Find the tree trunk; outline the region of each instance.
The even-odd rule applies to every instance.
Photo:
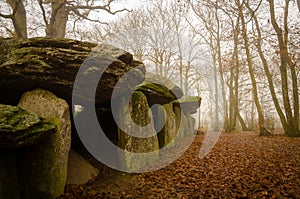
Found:
[[[52,11],[50,21],[46,28],[46,36],[56,38],[64,38],[65,36],[66,31],[66,27],[68,19],[69,11],[66,6],[66,1],[64,0],[55,0],[57,1],[52,1],[51,6]]]
[[[269,87],[275,108],[278,114],[281,121],[281,123],[285,131],[287,130],[287,125],[285,116],[280,106],[276,93],[272,78],[272,75],[269,69],[269,67],[266,59],[263,52],[261,43],[262,39],[261,36],[261,32],[258,20],[256,15],[249,5],[247,5],[247,7],[250,11],[252,14],[255,24],[257,32],[257,40],[256,45],[260,58],[261,58],[265,73],[268,81]]]
[[[234,41],[235,49],[235,67],[234,74],[235,72],[234,79],[234,107],[233,124],[235,128],[236,126],[236,124],[237,116],[239,112],[239,77],[239,72],[240,74],[239,67],[240,63],[239,61],[238,44],[239,43],[238,36],[240,34],[239,23],[237,23],[237,33],[235,33],[235,43]],[[237,21],[239,21],[239,18],[237,18]]]
[[[239,10],[239,16],[241,17],[242,27],[242,34],[244,41],[245,49],[247,58],[248,68],[252,84],[253,94],[254,100],[256,107],[258,115],[259,130],[259,134],[262,135],[268,135],[271,133],[267,131],[264,125],[264,118],[262,108],[260,104],[259,99],[257,88],[257,85],[253,69],[253,65],[250,51],[249,42],[247,34],[247,31],[246,24],[243,12],[243,8],[240,3],[240,0],[237,1]]]
[[[229,121],[228,130],[227,128],[226,132],[233,132],[235,129],[236,124],[234,122],[234,115],[235,109],[234,111],[235,105],[234,98],[234,90],[233,83],[234,79],[233,70],[234,66],[231,66],[230,71],[229,88]]]
[[[214,61],[214,66],[212,67],[214,67],[213,71],[214,75],[214,86],[215,94],[214,92],[215,98],[215,104],[214,111],[215,109],[214,118],[214,130],[219,130],[219,102],[218,87],[217,70],[216,61]],[[215,58],[213,59],[216,60]],[[213,56],[215,57],[215,55]]]
[[[246,124],[244,120],[240,114],[238,110],[237,115],[238,119],[242,127],[242,130],[245,131],[249,131],[249,129]]]
[[[280,66],[280,70],[282,82],[282,90],[287,126],[286,125],[285,133],[290,136],[300,136],[300,132],[298,123],[299,121],[299,98],[297,82],[297,78],[295,70],[295,65],[290,58],[287,46],[288,40],[288,30],[287,26],[288,14],[289,0],[285,0],[286,4],[285,6],[284,21],[284,29],[285,27],[284,33],[277,23],[276,21],[274,5],[274,0],[269,1],[270,8],[271,22],[273,27],[276,32],[280,51],[280,55],[281,61]],[[292,88],[294,104],[294,117],[292,110],[289,95],[288,77],[287,66],[289,66],[292,78]]]
[[[27,26],[26,15],[26,11],[23,2],[23,0],[7,0],[7,2],[11,7],[13,11],[12,22],[15,30],[16,38],[19,39],[23,38],[27,38]]]
[[[184,84],[184,91],[185,95],[189,95],[189,73],[191,66],[190,60],[189,62],[188,60],[187,65],[185,71],[185,76],[184,74],[185,79]]]
[[[223,129],[226,129],[228,124],[228,104],[226,98],[225,83],[224,78],[222,61],[221,56],[222,58],[221,50],[221,46],[220,39],[221,41],[220,35],[221,37],[220,28],[220,23],[217,10],[216,9],[216,14],[215,12],[217,24],[216,39],[217,46],[216,47],[218,59],[219,70],[220,74],[220,78],[222,95],[224,106],[224,117]],[[216,93],[218,93],[218,90],[216,90]],[[218,76],[214,77],[217,78],[217,77]]]
[[[232,59],[232,65],[230,71],[230,83],[229,87],[230,91],[229,99],[230,97],[229,104],[229,126],[228,131],[231,132],[235,130],[236,126],[237,117],[238,109],[238,90],[239,84],[238,86],[239,80],[239,66],[238,47],[238,36],[240,31],[239,30],[239,18],[237,18],[236,26],[234,30],[234,49]]]

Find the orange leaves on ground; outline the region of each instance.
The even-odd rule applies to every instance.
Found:
[[[192,145],[181,158],[167,167],[158,171],[135,175],[131,184],[135,184],[138,186],[125,187],[127,185],[119,187],[119,191],[113,193],[101,190],[97,189],[96,184],[88,186],[90,188],[94,187],[97,193],[89,198],[98,198],[95,196],[101,196],[100,198],[169,198],[300,198],[300,138],[291,138],[284,136],[278,136],[262,137],[249,133],[239,133],[237,134],[223,134],[211,152],[203,159],[199,159],[199,152],[204,136],[196,136]],[[82,187],[79,192],[83,192]],[[71,192],[76,193],[76,191]]]

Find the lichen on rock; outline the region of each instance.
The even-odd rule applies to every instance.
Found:
[[[131,54],[123,50],[108,44],[98,44],[78,41],[70,39],[40,38],[31,38],[27,39],[16,40],[12,39],[0,41],[0,48],[5,47],[5,50],[1,51],[0,56],[0,93],[5,93],[5,98],[0,96],[0,103],[9,104],[17,104],[22,94],[29,90],[32,90],[39,87],[52,92],[57,96],[65,100],[70,104],[72,103],[73,86],[79,71],[82,71],[80,81],[84,88],[88,88],[92,84],[98,86],[96,92],[96,99],[92,96],[87,95],[86,89],[79,89],[77,97],[84,102],[88,100],[94,100],[97,105],[102,105],[110,100],[113,89],[120,78],[129,71],[131,72],[125,81],[133,85],[138,85],[144,81],[145,66],[140,62],[134,60]],[[100,81],[96,74],[95,70],[103,72]],[[122,89],[119,89],[119,94],[122,95]]]
[[[71,128],[69,107],[66,101],[56,97],[53,93],[40,89],[35,89],[24,94],[21,99],[18,106],[29,111],[31,111],[51,121],[57,125],[58,132],[52,135],[47,139],[42,142],[36,144],[36,145],[25,148],[17,152],[20,187],[21,197],[26,198],[55,198],[59,196],[63,193],[67,176],[67,166],[71,140]]]
[[[156,136],[153,122],[151,122],[152,118],[152,113],[149,107],[146,96],[140,91],[135,91],[131,97],[126,114],[124,114],[124,109],[120,108],[119,110],[120,112],[118,117],[119,121],[123,122],[124,126],[128,127],[127,129],[140,135],[145,136],[145,134],[149,134],[154,135],[149,137],[143,138],[133,136],[128,133],[130,132],[124,132],[124,129],[119,129],[119,141],[118,146],[127,152],[119,159],[123,162],[124,169],[131,172],[137,171],[145,165],[153,163],[158,157],[157,149],[159,149],[159,145],[157,135]],[[137,155],[140,153],[152,153],[152,156],[144,157]],[[130,122],[134,122],[138,126],[132,126]],[[147,127],[144,130],[138,127]],[[127,106],[126,104],[122,104],[121,107]],[[124,101],[121,102],[124,103]]]
[[[0,148],[14,148],[32,145],[48,137],[57,131],[57,126],[54,124],[38,116],[37,114],[29,112],[17,107],[13,106],[0,104]]]

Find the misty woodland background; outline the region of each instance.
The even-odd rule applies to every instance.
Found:
[[[212,127],[218,129],[222,128],[227,132],[232,132],[238,130],[256,130],[263,134],[268,134],[276,129],[281,129],[285,133],[292,136],[299,135],[299,84],[300,74],[299,69],[300,49],[300,14],[296,1],[288,0],[259,0],[251,1],[247,0],[221,1],[217,0],[191,1],[186,0],[170,1],[145,0],[141,1],[105,0],[78,0],[74,1],[60,0],[55,1],[43,0],[32,1],[26,0],[9,0],[0,2],[0,36],[5,37],[13,37],[20,38],[43,36],[59,38],[69,38],[100,43],[109,43],[133,53],[135,59],[145,62],[147,70],[171,79],[187,94],[194,94],[203,97],[201,108],[198,114],[198,128]]]

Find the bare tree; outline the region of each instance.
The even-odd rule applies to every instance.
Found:
[[[225,21],[222,20],[223,15],[220,14],[221,10],[218,1],[203,1],[202,3],[198,2],[191,5],[196,15],[202,23],[203,26],[199,26],[204,28],[205,32],[197,30],[196,31],[198,34],[209,47],[209,50],[211,54],[213,66],[214,86],[214,101],[215,99],[214,122],[215,122],[214,127],[216,129],[220,129],[220,114],[221,110],[220,109],[220,103],[221,99],[223,100],[224,108],[223,112],[224,116],[224,124],[223,128],[227,129],[228,119],[228,106],[226,98],[225,82],[224,75],[223,71],[224,71],[223,67],[222,54],[221,44],[222,38],[224,34]],[[219,95],[219,90],[221,90],[222,96]],[[219,88],[219,82],[221,82],[221,88]]]
[[[265,127],[264,118],[262,107],[259,100],[259,97],[257,89],[257,83],[253,70],[253,63],[251,54],[250,50],[249,41],[247,30],[247,26],[245,18],[243,9],[245,5],[244,6],[244,2],[242,3],[241,4],[240,0],[238,0],[236,1],[239,13],[240,19],[241,17],[242,34],[244,41],[245,49],[247,57],[247,60],[249,72],[251,79],[253,92],[253,96],[257,111],[258,115],[259,131],[260,135],[268,135],[271,133],[267,131]]]
[[[185,18],[186,14],[182,9],[178,7],[177,2],[163,1],[152,1],[151,7],[145,8],[137,9],[113,23],[109,26],[108,41],[133,53],[136,58],[141,60],[148,64],[148,70],[155,73],[173,80],[179,83],[185,94],[189,94],[190,86],[193,82],[191,76],[193,75],[192,70],[201,57],[199,47],[196,36],[189,28]]]
[[[0,17],[6,18],[11,20],[14,28],[14,31],[16,38],[20,39],[23,38],[27,38],[27,30],[26,15],[26,11],[24,5],[23,0],[7,0],[6,2],[10,7],[11,12],[8,14],[6,14],[0,13]]]
[[[147,52],[148,33],[147,26],[149,20],[144,10],[135,10],[127,15],[123,16],[116,20],[110,23],[103,31],[105,36],[104,41],[119,47],[130,52],[134,55],[135,59],[141,61],[145,61]],[[98,32],[101,34],[101,31]]]
[[[280,65],[280,70],[282,85],[282,90],[283,100],[286,118],[286,125],[284,126],[286,134],[293,136],[300,136],[300,131],[298,123],[299,121],[299,99],[298,84],[298,80],[296,72],[296,64],[292,60],[289,53],[288,48],[288,42],[289,38],[288,36],[289,32],[288,23],[288,14],[290,0],[285,0],[284,15],[284,20],[283,29],[279,26],[276,20],[275,11],[274,0],[269,0],[270,11],[271,21],[273,27],[277,35],[277,37],[281,62]],[[289,96],[288,69],[291,75],[292,83],[292,89],[293,109],[292,107]]]
[[[102,23],[100,24],[106,23],[99,19],[95,13],[103,11],[112,15],[125,11],[130,11],[125,8],[123,9],[113,10],[112,5],[116,0],[107,0],[103,1],[99,0],[87,0],[83,1],[77,0],[73,1],[69,0],[57,0],[53,1],[47,0],[37,0],[38,5],[42,14],[42,18],[44,23],[46,36],[51,37],[60,38],[64,38],[66,34],[67,23],[70,18],[74,18],[74,26],[77,21],[81,20],[85,20],[93,22]],[[26,12],[25,7],[22,0],[6,0],[7,4],[9,5],[12,12],[9,14],[0,14],[0,17],[9,18],[13,23],[17,38],[27,38],[27,33]]]

